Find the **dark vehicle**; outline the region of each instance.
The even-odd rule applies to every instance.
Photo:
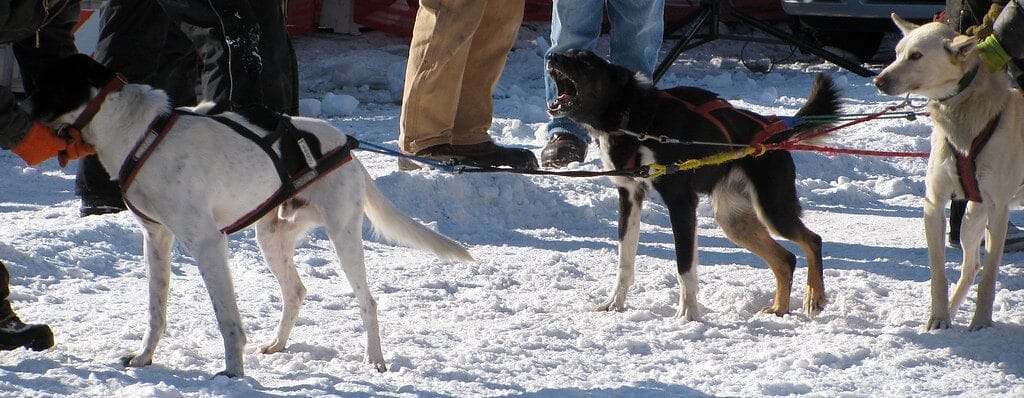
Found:
[[[941,0],[782,0],[782,7],[785,12],[796,19],[797,26],[823,44],[837,47],[852,53],[862,60],[869,60],[877,51],[885,32],[896,31],[889,15],[894,12],[909,21],[922,22],[929,21],[944,8],[945,2]]]

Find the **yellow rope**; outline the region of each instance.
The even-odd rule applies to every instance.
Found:
[[[690,159],[675,163],[673,168],[677,168],[678,171],[690,170],[708,166],[717,165],[744,158],[750,156],[757,157],[763,155],[768,149],[765,145],[757,144],[736,151],[719,153],[702,158],[696,159]],[[648,178],[653,179],[668,173],[669,167],[656,163],[647,165],[649,172]]]

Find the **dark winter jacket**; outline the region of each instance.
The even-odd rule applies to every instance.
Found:
[[[78,19],[80,8],[80,0],[0,0],[0,44],[12,44],[26,91],[30,93],[35,84],[36,77],[42,67],[53,60],[76,53],[72,30]],[[20,142],[29,129],[32,123],[28,115],[18,107],[14,96],[8,87],[0,87],[0,148],[9,149]]]

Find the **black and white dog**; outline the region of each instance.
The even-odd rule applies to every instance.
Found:
[[[820,313],[827,302],[823,279],[820,237],[805,227],[800,218],[801,210],[795,187],[795,169],[791,154],[785,151],[770,151],[758,157],[748,157],[728,163],[665,175],[652,180],[629,177],[612,177],[620,196],[619,233],[619,269],[612,295],[597,310],[624,310],[627,292],[634,280],[634,263],[638,245],[641,207],[647,189],[652,186],[660,195],[668,208],[674,236],[680,295],[677,317],[699,320],[697,269],[696,210],[699,194],[709,194],[717,222],[730,239],[764,259],[776,277],[775,301],[763,310],[780,316],[789,312],[789,302],[796,257],[770,237],[772,232],[798,244],[806,254],[808,265],[808,285],[803,307],[808,317]],[[778,124],[770,118],[733,108],[713,93],[695,87],[680,87],[664,91],[654,88],[648,80],[622,67],[613,65],[589,51],[572,50],[548,57],[547,69],[559,89],[557,99],[548,106],[552,116],[566,116],[585,127],[598,143],[603,163],[607,169],[622,170],[657,162],[666,165],[732,150],[722,146],[690,145],[639,139],[636,134],[648,134],[677,140],[737,144],[772,143],[820,130],[824,126],[807,124],[790,129],[773,130]],[[796,115],[834,115],[839,109],[839,93],[827,77],[820,75],[816,80],[809,99]]]
[[[124,196],[142,225],[149,283],[149,326],[140,352],[124,359],[127,366],[148,366],[166,325],[172,245],[176,237],[194,257],[210,295],[225,347],[225,376],[243,376],[243,352],[246,341],[228,266],[227,239],[223,230],[254,211],[286,185],[275,157],[283,155],[283,147],[260,146],[257,142],[276,133],[238,114],[224,113],[215,116],[172,111],[165,93],[150,86],[120,83],[115,73],[82,54],[59,61],[43,74],[30,103],[36,120],[56,127],[81,123],[84,115],[92,117],[79,127],[85,141],[94,146],[102,164],[113,175],[120,175]],[[378,189],[359,161],[354,158],[328,173],[321,174],[296,195],[255,221],[257,242],[283,292],[282,316],[275,338],[259,348],[265,354],[283,350],[306,292],[293,262],[295,242],[313,227],[324,225],[357,300],[367,337],[366,360],[379,371],[387,370],[381,349],[376,304],[367,285],[361,234],[364,213],[383,236],[451,259],[472,260],[468,252],[457,243],[404,216]],[[324,148],[342,148],[350,138],[323,120],[286,116],[282,118]],[[173,113],[178,119],[163,129],[158,146],[151,142],[155,121]],[[140,144],[149,142],[144,164],[137,163],[133,173],[124,173],[123,164],[140,161]],[[248,138],[230,125],[241,126],[250,133]],[[130,176],[133,182],[126,186],[125,176]]]

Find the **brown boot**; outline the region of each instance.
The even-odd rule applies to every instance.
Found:
[[[572,134],[555,134],[542,151],[541,157],[543,166],[547,167],[560,168],[564,167],[573,162],[582,162],[585,158],[587,147],[587,142]]]
[[[412,155],[419,157],[429,159],[440,163],[453,162],[461,162],[463,158],[454,154],[454,150],[450,144],[442,144],[428,147]],[[424,166],[424,164],[408,158],[397,158],[397,165],[400,171],[409,171],[419,169]]]
[[[440,162],[455,162],[462,165],[485,167],[509,167],[517,169],[537,169],[537,160],[534,154],[527,149],[503,147],[490,142],[484,142],[479,144],[465,145],[454,145],[445,144],[433,146],[417,152],[415,156],[426,158]],[[414,160],[403,158],[399,158],[397,163],[400,170],[407,171],[418,169],[423,166]]]
[[[510,167],[514,169],[527,169],[534,170],[538,168],[537,158],[530,150],[522,148],[512,148],[499,146],[492,142],[488,141],[483,143],[468,145],[453,145],[452,147],[456,156],[461,156],[464,164],[474,165],[484,167]]]

